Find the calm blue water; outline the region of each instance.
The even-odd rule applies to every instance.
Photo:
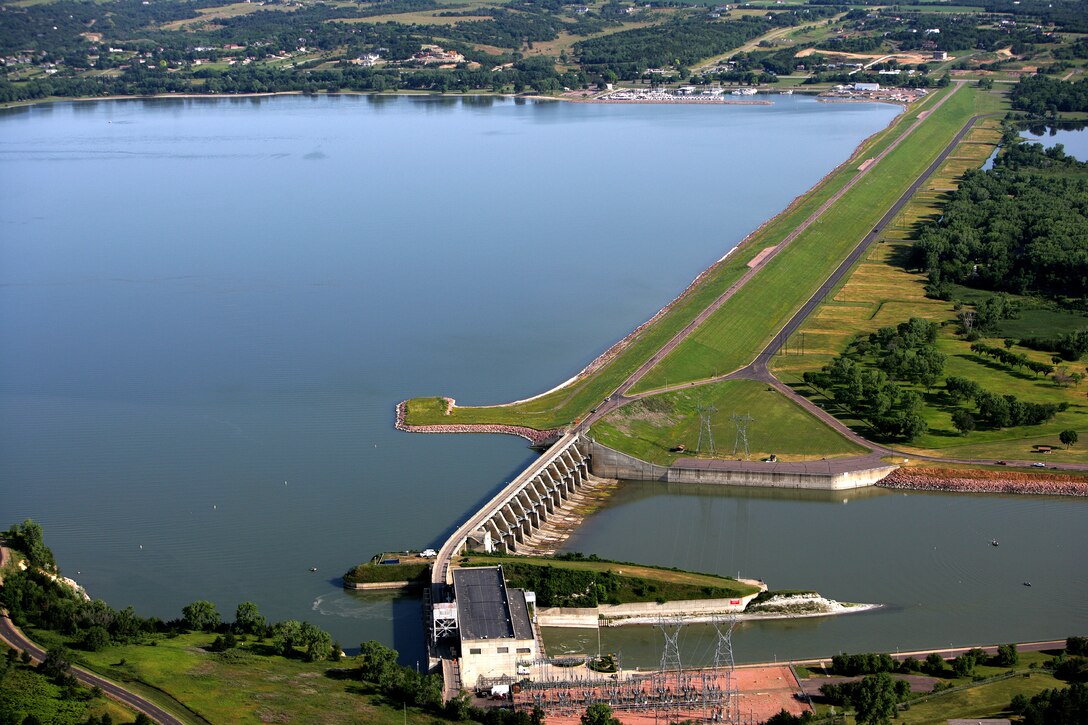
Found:
[[[740,623],[732,639],[736,659],[743,662],[827,656],[836,652],[938,650],[954,644],[983,644],[1060,639],[1088,629],[1088,576],[1081,560],[1088,547],[1088,499],[1034,496],[984,496],[866,489],[842,492],[800,492],[759,489],[727,491],[720,487],[630,482],[566,544],[565,549],[599,553],[602,557],[762,579],[773,589],[814,589],[833,599],[885,605],[877,611],[833,617]],[[649,627],[605,629],[601,646],[622,653],[628,666],[653,666],[661,660],[663,635]],[[688,665],[711,663],[717,638],[712,627],[694,625],[684,628],[681,654]],[[583,630],[547,630],[545,639],[549,652],[596,651],[596,633]]]
[[[41,522],[65,572],[114,605],[170,619],[194,598],[212,599],[229,618],[238,602],[253,599],[270,618],[304,617],[327,629],[348,648],[373,637],[398,647],[411,662],[422,640],[415,600],[348,595],[339,588],[338,575],[379,550],[432,545],[532,457],[516,438],[411,436],[392,430],[393,405],[405,396],[449,393],[464,403],[496,402],[531,395],[564,380],[678,293],[694,276],[849,155],[860,140],[888,124],[898,109],[889,105],[823,104],[799,96],[776,97],[774,106],[618,106],[484,100],[340,97],[62,103],[0,113],[0,495],[4,524],[30,517]]]
[[[1032,142],[1040,143],[1049,148],[1061,143],[1064,147],[1065,153],[1081,161],[1088,161],[1088,132],[1083,124],[1077,124],[1080,128],[1072,128],[1052,127],[1044,129],[1037,129],[1033,128],[1022,132],[1021,135]]]

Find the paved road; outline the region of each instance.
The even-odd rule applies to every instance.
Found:
[[[149,701],[125,689],[111,681],[77,667],[72,667],[72,673],[80,682],[90,687],[97,687],[110,697],[137,711],[142,712],[156,722],[165,725],[186,725],[183,721]],[[11,647],[28,652],[35,662],[41,662],[45,657],[45,651],[29,640],[12,622],[6,611],[0,610],[0,639],[4,640]],[[11,554],[6,547],[0,546],[0,569],[8,559]]]

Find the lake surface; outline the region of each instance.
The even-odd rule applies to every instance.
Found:
[[[1075,158],[1080,161],[1088,161],[1088,130],[1084,124],[1080,122],[1047,127],[1031,127],[1020,133],[1025,138],[1032,142],[1040,143],[1049,148],[1062,143],[1066,154]]]
[[[813,589],[834,600],[882,604],[879,610],[835,617],[739,623],[733,637],[734,656],[741,662],[824,656],[838,652],[940,649],[955,644],[981,644],[1063,638],[1088,627],[1088,579],[1081,559],[1088,546],[1088,500],[1022,496],[990,496],[869,489],[841,492],[800,492],[771,490],[725,491],[721,487],[629,482],[563,548],[596,553],[602,557],[763,579],[771,589]],[[608,651],[621,651],[628,666],[653,666],[662,658],[662,634],[650,627],[604,629],[601,645]],[[691,625],[681,632],[681,654],[687,664],[707,664],[713,659],[716,637],[713,627]],[[550,652],[596,650],[596,632],[547,629],[545,641]],[[643,533],[652,530],[662,532],[652,539]]]
[[[501,100],[291,96],[278,98],[62,103],[0,112],[0,526],[29,517],[41,522],[64,571],[113,605],[169,619],[194,599],[211,599],[228,619],[239,602],[252,599],[270,619],[309,618],[349,648],[374,637],[399,648],[410,664],[423,646],[416,599],[359,595],[341,590],[338,575],[380,550],[432,546],[533,457],[519,438],[408,435],[392,430],[393,405],[409,395],[451,394],[464,404],[526,398],[566,379],[676,295],[692,278],[849,155],[862,139],[887,125],[899,109],[881,104],[823,104],[801,96],[775,98],[774,106],[611,106]],[[843,587],[837,558],[814,558],[805,546],[812,570],[804,578],[747,557],[698,566],[728,573],[737,567],[785,587],[812,585],[840,599],[883,600],[864,586]],[[875,648],[889,641],[865,617],[835,623]],[[1085,620],[1043,622],[1017,609],[1041,634],[1063,636]],[[687,532],[689,522],[661,519],[651,529],[664,542]],[[964,497],[962,517],[986,521],[990,500]],[[727,501],[683,495],[677,501],[698,503],[733,522]],[[791,505],[817,518],[838,507],[797,498]],[[770,521],[748,529],[746,551],[758,549]],[[890,541],[865,552],[874,570],[894,547]],[[841,530],[826,526],[827,548],[845,546]],[[845,506],[859,528],[870,524],[863,508]],[[817,638],[824,652],[837,647],[834,637]],[[978,596],[996,596],[984,579]],[[797,653],[816,645],[799,637]],[[1029,564],[1050,567],[1049,555]]]

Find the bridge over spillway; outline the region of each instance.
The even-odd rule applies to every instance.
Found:
[[[471,542],[474,548],[515,553],[521,543],[562,507],[564,502],[589,479],[589,447],[578,432],[571,432],[561,438],[455,531],[439,550],[432,569],[432,585],[441,586],[452,584],[450,561]]]

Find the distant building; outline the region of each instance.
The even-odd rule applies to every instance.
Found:
[[[854,83],[852,88],[856,91],[880,91],[880,83]]]
[[[507,587],[501,566],[454,569],[453,582],[458,636],[460,641],[460,662],[461,682],[467,688],[474,688],[481,678],[517,677],[519,661],[531,661],[539,655],[529,609],[530,604],[535,608],[535,593]]]
[[[942,61],[947,60],[949,54],[945,51],[934,51],[932,54],[932,59]]]

